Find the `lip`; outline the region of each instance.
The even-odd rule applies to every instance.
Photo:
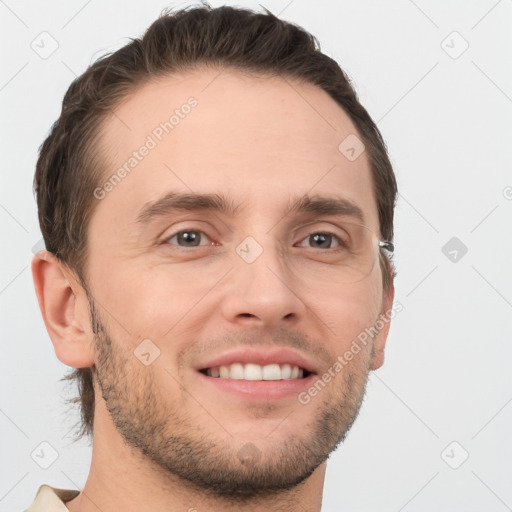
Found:
[[[254,381],[209,377],[197,371],[197,375],[206,386],[210,386],[223,394],[228,394],[236,396],[246,401],[270,401],[283,399],[299,395],[303,391],[312,385],[317,376],[312,373],[305,378],[268,381]]]
[[[313,364],[300,354],[292,350],[284,348],[280,349],[271,348],[265,349],[259,349],[247,348],[245,349],[232,351],[224,353],[196,366],[197,371],[215,367],[228,366],[234,363],[240,363],[244,364],[251,363],[263,366],[271,364],[287,364],[299,366],[311,374],[316,374],[317,372]],[[306,380],[308,377],[304,379],[290,379],[290,381],[299,380],[299,381]],[[219,380],[232,380],[230,379],[216,379]],[[272,381],[276,383],[282,381]],[[261,381],[264,382],[272,382],[270,381]]]

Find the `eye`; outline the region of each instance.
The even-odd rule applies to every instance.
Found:
[[[303,243],[306,242],[310,242],[313,249],[340,249],[345,247],[345,243],[336,235],[332,233],[326,232],[318,232],[309,234],[298,246],[304,246]],[[334,241],[338,246],[332,247]]]
[[[204,243],[200,243],[202,239],[208,239],[208,237],[202,232],[198,230],[188,229],[177,232],[173,235],[165,240],[165,243],[168,243],[172,245],[177,245],[180,247],[196,247],[202,245],[213,245],[215,242]],[[173,242],[174,238],[177,241]]]

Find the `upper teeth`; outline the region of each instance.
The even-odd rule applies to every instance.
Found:
[[[217,367],[208,368],[206,371],[207,376],[233,379],[256,380],[274,380],[302,378],[304,375],[304,370],[298,366],[287,364],[271,364],[263,366],[251,363],[244,364],[240,363],[232,363],[234,364]]]

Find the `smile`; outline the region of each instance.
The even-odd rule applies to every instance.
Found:
[[[251,363],[231,363],[233,364],[217,366],[200,370],[205,375],[216,378],[255,381],[271,381],[282,380],[301,379],[306,377],[311,373],[299,366],[287,363],[283,364],[272,364],[262,365]]]

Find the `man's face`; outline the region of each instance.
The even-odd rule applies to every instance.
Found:
[[[383,297],[381,269],[377,263],[366,278],[350,284],[338,278],[343,272],[336,255],[337,238],[312,238],[315,233],[342,235],[346,222],[361,223],[349,210],[344,214],[299,211],[286,214],[287,208],[302,195],[333,197],[359,207],[363,223],[378,234],[378,216],[366,154],[351,162],[337,149],[341,141],[357,131],[343,110],[320,88],[275,78],[252,78],[233,71],[200,71],[153,81],[129,96],[105,123],[103,152],[108,163],[105,181],[128,161],[125,170],[98,202],[89,229],[89,256],[87,274],[94,320],[98,325],[96,368],[100,389],[96,386],[96,408],[106,408],[122,438],[155,464],[155,468],[178,476],[225,497],[250,497],[273,490],[290,488],[307,478],[342,440],[359,411],[369,370],[380,365],[385,333],[367,345],[306,404],[298,396],[313,385],[349,347],[352,341],[390,307],[390,296]],[[236,212],[208,208],[189,210],[146,207],[168,194],[212,194],[225,197]],[[249,380],[207,375],[221,365],[230,367],[234,378],[238,367]],[[286,363],[306,368],[306,378],[279,378],[287,375]],[[259,372],[281,380],[254,381]],[[172,124],[164,125],[176,111]]]

